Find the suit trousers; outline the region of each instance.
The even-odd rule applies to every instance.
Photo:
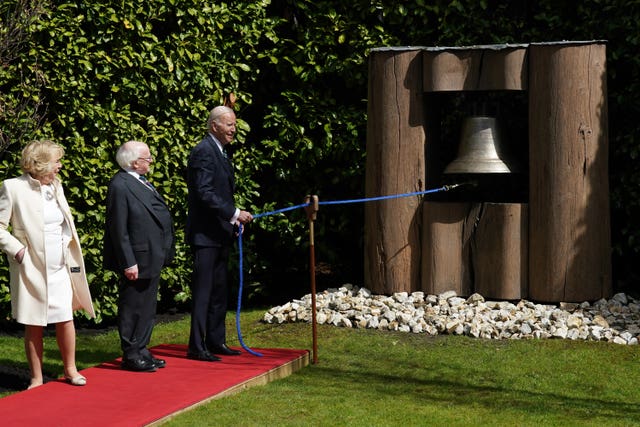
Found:
[[[189,352],[200,353],[214,346],[225,344],[226,340],[225,322],[228,300],[228,262],[230,247],[194,247],[194,268],[192,286],[192,302],[191,323],[189,343]]]
[[[118,327],[123,355],[123,360],[149,359],[151,354],[147,347],[150,341],[154,325],[157,306],[158,285],[160,277],[158,276],[151,279],[139,279],[135,281],[130,281],[123,277],[120,281],[120,289]]]

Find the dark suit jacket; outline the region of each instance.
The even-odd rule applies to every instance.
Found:
[[[233,169],[230,161],[223,156],[216,144],[212,136],[208,134],[199,144],[192,149],[188,162],[187,178],[188,192],[188,214],[186,226],[186,238],[190,244],[196,246],[211,247],[230,246],[233,241],[233,225],[229,222],[235,213],[234,198],[235,185]]]
[[[137,264],[140,279],[147,279],[159,276],[162,267],[169,264],[172,260],[175,252],[173,226],[169,209],[160,195],[145,187],[143,183],[124,170],[120,170],[111,180],[107,194],[107,202],[103,260],[105,268],[123,274],[125,269]]]

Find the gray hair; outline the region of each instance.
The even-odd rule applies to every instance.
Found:
[[[130,140],[121,145],[118,150],[116,154],[116,160],[121,168],[127,170],[131,168],[132,163],[140,157],[142,151],[146,144],[140,141]]]
[[[230,113],[235,114],[233,109],[229,107],[225,106],[217,106],[210,111],[209,117],[207,122],[208,130],[211,130],[213,123],[218,123],[218,119],[222,116]]]

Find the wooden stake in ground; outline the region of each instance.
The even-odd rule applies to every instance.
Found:
[[[317,329],[316,316],[317,312],[316,307],[316,294],[315,271],[314,229],[314,222],[316,218],[319,207],[319,200],[317,195],[306,195],[305,200],[306,205],[305,208],[309,223],[310,249],[310,269],[312,317],[312,343],[313,353],[312,360],[313,364],[317,364],[318,359],[317,352]]]

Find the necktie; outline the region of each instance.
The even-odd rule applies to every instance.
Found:
[[[148,181],[146,177],[142,175],[140,175],[139,178],[148,188],[155,192],[156,191],[152,184]]]

